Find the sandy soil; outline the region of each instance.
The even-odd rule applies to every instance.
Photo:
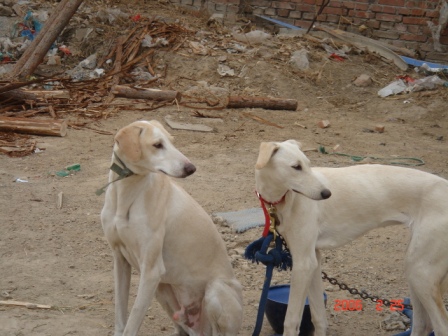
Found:
[[[254,168],[260,141],[300,140],[306,148],[316,148],[322,144],[331,153],[333,147],[339,145],[338,152],[359,156],[385,158],[374,162],[388,163],[395,157],[421,158],[425,163],[419,169],[448,178],[448,125],[447,88],[387,98],[378,98],[377,91],[403,73],[395,67],[373,57],[352,54],[343,62],[329,61],[324,50],[304,39],[296,37],[277,39],[263,46],[246,46],[247,52],[230,54],[222,45],[223,39],[201,19],[184,13],[176,13],[180,22],[195,30],[208,30],[213,32],[201,41],[211,48],[211,54],[204,56],[191,54],[187,46],[175,52],[157,52],[157,63],[169,65],[166,77],[159,82],[159,87],[184,91],[204,80],[214,86],[225,88],[231,93],[298,99],[298,111],[278,111],[258,109],[231,109],[200,111],[221,119],[217,121],[191,116],[195,110],[174,105],[154,110],[122,110],[112,113],[106,120],[91,121],[91,126],[114,133],[132,121],[157,119],[163,123],[167,115],[178,121],[206,124],[215,129],[209,133],[173,130],[166,126],[175,137],[177,147],[193,161],[198,170],[194,175],[178,182],[210,213],[240,210],[259,206],[254,191]],[[54,306],[51,310],[18,308],[0,306],[0,336],[23,335],[113,335],[114,314],[112,264],[111,252],[104,238],[99,217],[105,196],[96,196],[94,191],[106,183],[114,136],[99,134],[89,129],[70,130],[64,138],[37,137],[39,147],[46,149],[42,152],[21,158],[11,158],[0,154],[0,299],[11,299]],[[343,248],[324,252],[323,270],[349,285],[389,299],[399,299],[409,295],[402,264],[409,232],[403,226],[375,230]],[[260,227],[238,234],[217,223],[217,228],[225,241],[237,276],[244,288],[244,323],[240,335],[252,335],[265,267],[244,260],[240,255],[246,246],[261,235]],[[356,335],[392,335],[399,332],[382,330],[381,323],[391,312],[386,310],[379,312],[371,302],[363,301],[363,311],[334,312],[335,299],[354,299],[350,294],[325,283],[328,295],[327,314],[330,326],[328,334],[333,336]],[[141,328],[140,335],[170,335],[172,331],[169,319],[154,301]],[[314,166],[341,167],[355,164],[349,157],[308,152],[308,156]],[[288,63],[291,52],[305,46],[310,52],[310,70],[301,72]],[[219,56],[226,56],[226,62],[238,75],[244,67],[244,76],[222,77],[216,72]],[[81,164],[81,171],[66,177],[58,177],[54,173],[73,163]],[[373,84],[364,88],[353,86],[353,80],[362,73],[373,77]],[[273,284],[289,283],[289,272],[275,272]],[[283,127],[269,126],[246,116],[245,111]],[[265,319],[261,336],[273,335],[273,331]],[[319,120],[330,120],[331,126],[325,129],[317,127]],[[132,276],[132,299],[138,282],[138,273]],[[63,208],[57,209],[57,195],[63,193]],[[173,10],[158,8],[160,15],[168,17]],[[379,124],[385,125],[385,133],[371,131]],[[14,182],[17,178],[25,179],[26,183]],[[137,102],[144,108],[146,102]]]

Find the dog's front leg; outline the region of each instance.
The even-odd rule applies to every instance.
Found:
[[[321,253],[317,249],[316,255],[318,266],[314,272],[312,278],[308,295],[308,298],[311,312],[312,320],[315,329],[314,336],[326,336],[327,324],[325,302],[323,296],[324,291],[321,273]]]
[[[140,278],[136,299],[130,313],[126,327],[123,336],[136,336],[151,303],[155,295],[156,290],[165,271],[161,250],[162,252],[161,242],[152,244],[153,245],[161,245],[153,249],[149,252],[141,263]]]
[[[114,249],[114,267],[115,289],[115,336],[122,336],[126,325],[128,309],[128,302],[130,285],[131,271],[131,266],[121,253],[120,251]]]
[[[292,256],[293,262],[293,268],[291,274],[291,282],[288,306],[284,324],[284,336],[298,336],[300,325],[304,309],[306,297],[307,296],[311,281],[318,267],[314,241],[315,242],[317,238],[317,233],[313,233],[312,230],[297,230],[298,232],[291,231],[291,233],[282,234],[286,240]],[[316,235],[316,239],[312,238]]]

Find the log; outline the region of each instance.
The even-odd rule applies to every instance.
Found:
[[[27,47],[31,49],[31,52],[25,57],[23,67],[18,65],[24,61],[19,60],[19,62],[12,71],[12,76],[25,77],[31,75],[37,67],[42,61],[49,49],[73,16],[83,1],[84,0],[64,0],[59,5],[53,14],[54,19],[50,19],[50,23],[46,24],[38,35],[42,35],[39,39],[37,38]]]
[[[298,101],[293,99],[270,98],[264,97],[237,96],[230,96],[228,101],[227,108],[260,108],[274,110],[296,110],[298,106]]]
[[[18,118],[10,117],[0,117],[0,131],[5,131],[38,135],[60,136],[61,137],[65,136],[67,132],[67,120],[41,119]]]
[[[112,92],[116,97],[120,97],[134,99],[146,99],[160,101],[175,101],[173,100],[181,101],[181,93],[177,91],[166,90],[148,89],[136,89],[125,86],[119,85],[115,85],[112,90]]]
[[[34,101],[38,99],[38,97],[31,92],[30,91],[26,91],[19,89],[14,89],[16,90],[11,90],[4,93],[0,93],[0,100],[5,99],[10,99],[18,101],[23,102],[27,100],[34,100]]]

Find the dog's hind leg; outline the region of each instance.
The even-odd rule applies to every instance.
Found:
[[[181,308],[173,292],[171,285],[165,284],[160,284],[157,289],[156,294],[156,298],[169,317],[170,316],[173,321],[175,331],[171,336],[188,336],[187,332],[183,330],[184,329],[175,322],[174,314],[181,309]]]
[[[130,284],[131,272],[131,266],[121,253],[120,251],[114,249],[113,253],[114,257],[114,267],[115,289],[115,331],[114,335],[119,336],[123,335],[127,320],[128,308],[128,304]]]
[[[323,296],[324,290],[322,281],[321,270],[321,255],[319,251],[316,251],[316,255],[318,263],[317,269],[313,273],[313,275],[309,289],[308,298],[311,312],[312,320],[315,329],[314,336],[326,336],[327,324],[325,302]]]
[[[413,313],[412,324],[412,336],[427,336],[430,332],[432,330],[431,323],[430,319],[423,305],[419,299],[417,294],[411,288],[410,292],[410,296],[411,300]]]
[[[446,246],[438,244],[433,238],[437,236],[437,232],[429,230],[427,225],[424,232],[420,232],[414,230],[406,259],[406,273],[411,289],[411,302],[413,306],[413,321],[412,336],[427,336],[433,328],[436,335],[448,336],[448,313],[444,305],[443,298],[443,292],[448,274],[448,261],[446,257],[448,251]]]
[[[237,335],[242,323],[243,312],[242,303],[242,295],[241,286],[236,282],[219,279],[213,281],[207,285],[204,300],[205,317],[208,320],[209,326],[203,326],[204,335],[217,336],[233,336]],[[207,332],[211,326],[211,335]]]

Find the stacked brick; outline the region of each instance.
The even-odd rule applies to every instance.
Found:
[[[429,53],[435,54],[433,38],[429,24],[438,25],[441,6],[446,0],[330,0],[328,4],[316,18],[316,22],[341,29],[358,33],[393,44],[399,47],[403,47],[418,51],[423,56]],[[211,13],[222,13],[228,21],[233,21],[239,16],[246,16],[263,15],[290,24],[304,28],[308,28],[325,0],[279,0],[275,1],[265,0],[170,0],[175,2],[194,3],[202,2],[202,8],[206,9]],[[441,31],[439,41],[442,48],[441,56],[448,58],[446,51],[448,51],[448,25]]]

